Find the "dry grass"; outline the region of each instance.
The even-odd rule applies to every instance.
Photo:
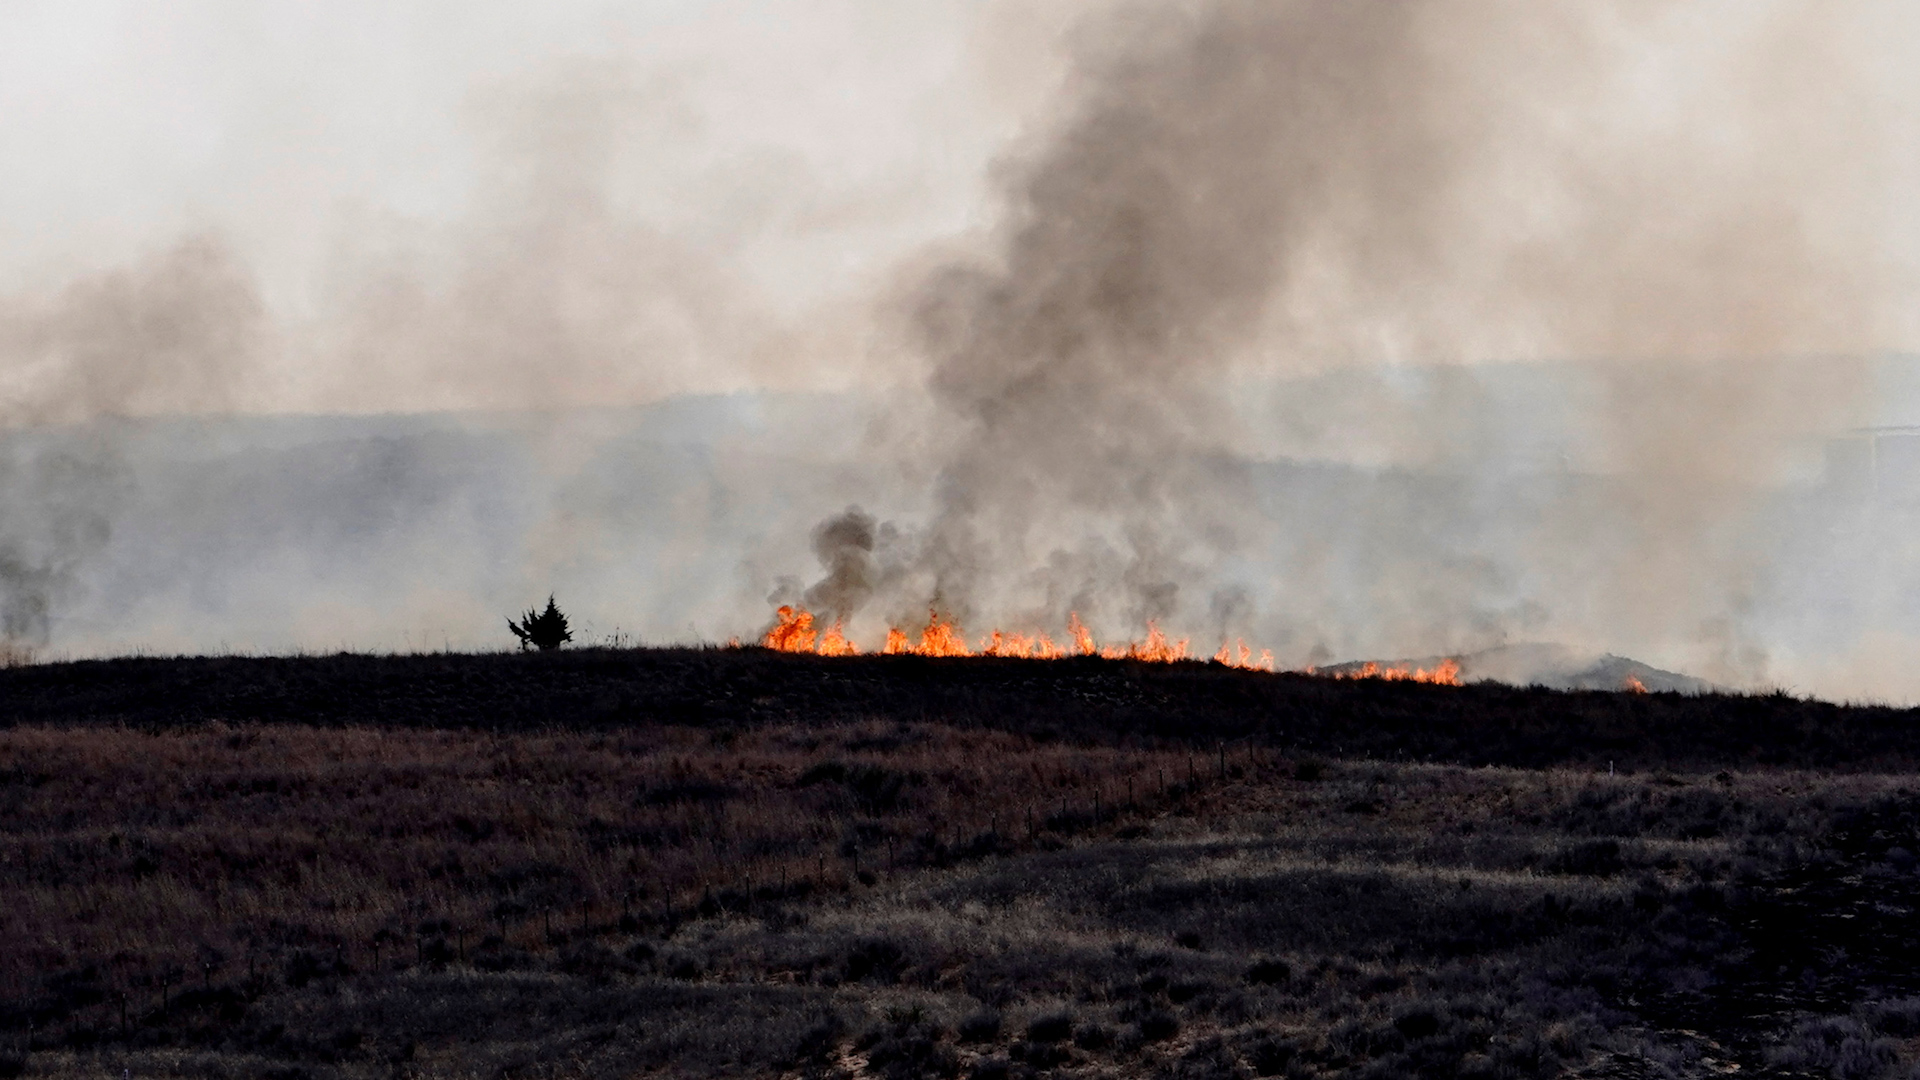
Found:
[[[1175,803],[1190,807],[1218,782],[1219,765],[1181,753],[1044,745],[1009,733],[881,723],[839,729],[765,728],[720,741],[700,730],[664,727],[605,734],[496,735],[468,732],[213,726],[157,733],[115,729],[17,728],[0,732],[0,894],[0,935],[15,943],[0,974],[0,997],[28,997],[48,973],[101,967],[115,989],[153,1007],[171,987],[283,966],[292,951],[317,951],[355,968],[408,963],[429,946],[464,953],[491,937],[507,948],[547,949],[549,938],[615,922],[668,924],[705,908],[743,904],[749,891],[841,892],[870,876],[1058,843],[1063,835],[1113,829]]]
[[[498,731],[205,724],[156,728],[39,725],[0,729],[0,1074],[273,1077],[975,1076],[1384,1077],[1711,1076],[1727,1071],[1890,1080],[1914,1068],[1920,1027],[1920,929],[1920,780],[1873,771],[1520,769],[1280,755],[1252,741],[1195,753],[1166,742],[1068,743],[985,725],[872,722]]]

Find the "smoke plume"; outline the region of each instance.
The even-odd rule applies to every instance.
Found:
[[[261,306],[247,277],[217,238],[197,236],[131,267],[81,279],[46,297],[19,297],[0,305],[0,357],[7,359],[5,395],[0,395],[0,427],[67,426],[98,417],[177,412],[212,412],[227,408],[256,360],[263,334]],[[52,447],[8,441],[0,452],[0,643],[43,646],[50,638],[52,610],[79,589],[79,573],[112,539],[112,518],[126,501],[129,483],[121,449],[112,428],[97,428]]]
[[[1472,0],[1355,4],[1277,0],[1135,6],[1083,28],[1060,120],[1004,166],[1003,216],[989,251],[924,272],[904,305],[953,433],[937,462],[932,511],[879,603],[890,620],[930,603],[966,622],[1059,627],[1072,609],[1109,633],[1136,633],[1149,618],[1227,634],[1261,626],[1303,660],[1314,644],[1431,650],[1481,647],[1527,633],[1669,642],[1725,634],[1757,569],[1725,536],[1783,470],[1797,439],[1845,424],[1863,387],[1860,361],[1809,362],[1888,347],[1906,288],[1874,231],[1889,209],[1879,138],[1885,105],[1859,59],[1875,18],[1844,20],[1815,5],[1541,5]],[[1581,477],[1525,494],[1526,516],[1479,457],[1499,450],[1498,421],[1460,431],[1457,409],[1408,410],[1384,440],[1393,464],[1452,470],[1421,511],[1406,493],[1378,490],[1370,513],[1404,530],[1423,513],[1439,527],[1392,540],[1341,536],[1338,515],[1319,518],[1318,546],[1373,547],[1368,581],[1328,581],[1338,569],[1288,538],[1309,504],[1264,513],[1248,462],[1273,441],[1232,400],[1250,378],[1487,361],[1586,361]],[[1530,518],[1506,554],[1464,552],[1463,522],[1484,517],[1489,498]],[[836,612],[852,610],[870,589],[844,589],[849,563],[822,555]],[[1257,614],[1233,566],[1266,562]],[[1723,654],[1713,674],[1752,676]]]

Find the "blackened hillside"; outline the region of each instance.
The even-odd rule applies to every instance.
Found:
[[[1562,692],[1487,684],[1455,687],[1240,671],[1206,663],[1153,664],[1085,658],[1057,661],[891,657],[824,658],[747,649],[578,650],[546,654],[124,659],[33,666],[0,671],[0,724],[113,725],[153,728],[210,722],[475,729],[590,728],[662,722],[722,729],[801,721],[829,724],[880,719],[983,726],[1078,742],[1153,742],[1205,746],[1240,739],[1297,753],[1532,766],[1567,764],[1691,767],[1754,764],[1883,769],[1908,768],[1920,757],[1920,712],[1766,696]]]

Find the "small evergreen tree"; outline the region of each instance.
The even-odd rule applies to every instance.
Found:
[[[509,617],[507,621],[510,629],[520,641],[521,650],[526,651],[530,646],[545,651],[559,648],[563,643],[572,641],[567,619],[557,606],[551,593],[545,611],[537,613],[531,609],[517,622]]]

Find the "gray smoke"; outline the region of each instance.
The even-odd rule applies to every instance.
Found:
[[[1821,479],[1822,440],[1865,419],[1889,375],[1883,353],[1920,342],[1911,269],[1920,89],[1906,73],[1919,19],[1904,4],[1697,0],[1551,6],[1514,0],[1178,0],[1090,5],[1056,57],[1035,41],[1069,4],[828,5],[800,20],[718,4],[678,28],[666,53],[645,16],[609,35],[602,7],[479,5],[449,40],[437,14],[398,5],[387,37],[323,7],[286,20],[338,33],[281,35],[342,63],[311,73],[333,89],[257,95],[256,33],[208,0],[193,3],[179,40],[213,45],[216,80],[174,72],[225,140],[167,174],[189,188],[111,186],[123,165],[62,157],[65,134],[112,118],[55,104],[0,132],[21,173],[96,175],[67,201],[8,193],[0,228],[62,254],[0,271],[0,633],[71,650],[501,646],[499,621],[554,592],[588,639],[723,640],[765,619],[765,601],[808,603],[866,644],[940,606],[969,630],[1059,631],[1072,611],[1110,640],[1157,622],[1202,650],[1238,636],[1290,663],[1457,652],[1528,640],[1627,654],[1732,683],[1810,672],[1829,693],[1879,687],[1920,637],[1920,574],[1904,543],[1920,516],[1838,501]],[[987,178],[994,204],[975,217],[975,162],[1011,130],[968,96],[1039,100]],[[137,73],[99,98],[172,101]],[[181,221],[222,225],[169,244]],[[164,156],[178,130],[138,144]]]
[[[808,608],[823,617],[827,624],[842,622],[860,608],[873,593],[881,571],[875,564],[876,520],[856,507],[852,507],[840,515],[823,522],[813,532],[813,549],[825,572],[825,577],[805,592],[803,600]]]
[[[126,269],[81,278],[47,297],[17,297],[0,304],[0,356],[8,360],[9,391],[0,402],[0,427],[62,427],[96,419],[160,412],[214,412],[228,407],[258,356],[263,311],[248,279],[217,238],[197,236]],[[0,633],[9,647],[45,645],[51,636],[53,609],[80,589],[80,571],[110,543],[113,518],[129,495],[129,478],[115,427],[109,423],[50,446],[12,439],[0,445]]]
[[[1711,676],[1756,677],[1737,622],[1760,568],[1727,531],[1751,515],[1802,439],[1850,420],[1864,385],[1860,360],[1808,361],[1813,353],[1859,357],[1892,341],[1893,312],[1911,292],[1873,231],[1889,210],[1881,99],[1859,59],[1876,18],[1834,19],[1826,6],[1714,6],[1710,34],[1688,22],[1704,5],[1654,2],[1576,8],[1474,0],[1350,4],[1296,0],[1218,0],[1126,8],[1085,28],[1058,125],[1005,167],[1004,213],[990,253],[937,266],[908,291],[907,315],[952,428],[909,567],[874,598],[889,620],[932,603],[969,624],[1059,627],[1072,609],[1107,634],[1136,633],[1149,618],[1207,630],[1258,626],[1301,660],[1316,646],[1457,650],[1542,632],[1630,645],[1718,638]],[[1451,473],[1422,492],[1381,480],[1358,525],[1304,503],[1263,511],[1252,463],[1275,432],[1249,426],[1234,389],[1265,377],[1480,360],[1580,360],[1592,394],[1581,414],[1579,476],[1519,492],[1487,465],[1501,449],[1500,417],[1473,417],[1474,377],[1444,378],[1376,438],[1390,462]],[[1277,423],[1304,423],[1337,393],[1279,403]],[[1232,566],[1265,563],[1260,613]],[[1489,521],[1506,530],[1504,551],[1473,550]]]

